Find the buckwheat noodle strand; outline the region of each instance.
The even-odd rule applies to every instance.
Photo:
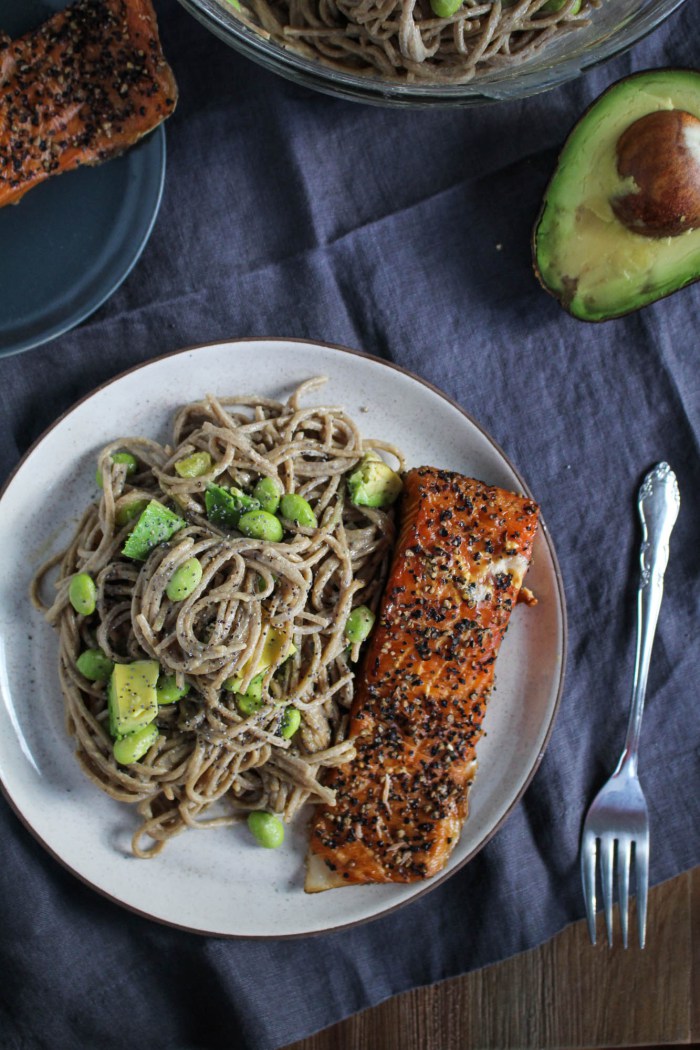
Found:
[[[320,782],[323,770],[351,759],[354,750],[346,735],[358,646],[349,650],[343,627],[354,605],[377,606],[395,534],[392,512],[354,506],[347,497],[345,478],[369,448],[390,454],[401,471],[405,465],[400,451],[384,441],[364,440],[355,424],[340,408],[302,406],[303,397],[326,381],[320,377],[300,385],[286,402],[260,397],[213,397],[183,406],[175,415],[171,446],[143,438],[118,438],[100,452],[98,464],[103,480],[101,499],[87,508],[67,549],[41,566],[32,583],[32,600],[59,633],[59,671],[69,733],[75,738],[77,758],[85,773],[114,799],[135,804],[140,820],[131,844],[138,857],[157,855],[169,838],[185,829],[230,824],[251,809],[268,809],[291,819],[307,800],[333,801],[333,794]],[[97,646],[115,663],[151,658],[191,691],[178,703],[158,708],[158,738],[144,758],[126,767],[115,762],[108,726],[106,684],[87,680],[75,664],[82,650]],[[286,491],[300,494],[313,506],[319,528],[288,526],[282,542],[272,543],[220,529],[207,520],[204,496],[208,483],[250,490],[261,475],[277,478]],[[186,519],[186,527],[152,551],[145,562],[134,562],[120,553],[134,521],[119,525],[120,511],[135,500],[159,499]],[[262,707],[246,717],[223,682],[238,674],[242,693],[255,675],[268,630],[281,637],[281,654],[296,646],[293,656],[277,659],[263,674]],[[97,608],[91,617],[78,616],[68,599],[69,582],[76,572],[89,572],[97,584]],[[203,567],[202,581],[185,600],[172,602],[165,591],[174,571],[195,556]],[[208,452],[212,467],[203,477],[181,478],[173,465],[196,452]],[[283,711],[292,704],[301,712],[301,728],[289,741],[280,734]],[[138,471],[129,478],[125,464],[112,460],[113,453],[127,451],[138,459]],[[56,595],[48,605],[41,593],[57,567]]]
[[[590,10],[601,5],[601,0],[564,0],[558,11],[547,10],[545,0],[465,0],[452,17],[435,16],[428,0],[243,0],[242,19],[286,48],[340,71],[373,75],[389,80],[417,83],[462,84],[477,76],[528,59],[554,38],[588,23]]]

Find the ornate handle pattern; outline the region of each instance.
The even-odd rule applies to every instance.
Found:
[[[640,554],[641,568],[640,586],[645,588],[654,583],[661,587],[663,583],[663,578],[669,555],[669,538],[680,508],[680,496],[676,477],[667,463],[663,462],[657,465],[645,478],[639,490],[638,507],[642,525],[643,537]]]
[[[669,556],[669,539],[680,509],[680,497],[676,476],[666,462],[660,462],[645,478],[638,493],[638,509],[642,526],[642,541],[640,553],[641,572],[637,601],[637,638],[632,693],[632,702],[625,746],[616,773],[624,767],[632,774],[636,776],[639,738],[652,648],[663,594],[663,579]]]

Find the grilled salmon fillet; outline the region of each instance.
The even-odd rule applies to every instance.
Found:
[[[336,790],[336,804],[319,806],[312,821],[306,885],[309,892],[346,884],[418,881],[440,872],[457,842],[467,813],[467,794],[476,769],[475,750],[488,697],[493,686],[495,659],[529,564],[538,518],[538,507],[532,500],[449,471],[423,467],[409,471],[405,480],[400,533],[392,567],[351,710],[350,734],[355,738],[356,759],[331,771],[326,784]]]
[[[175,109],[178,88],[160,47],[156,17],[150,0],[80,0],[16,42],[0,34],[0,206],[17,202],[29,190],[51,176],[84,165],[96,165],[122,152],[158,125]]]

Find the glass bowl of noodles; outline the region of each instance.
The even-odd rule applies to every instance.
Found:
[[[527,97],[557,86],[625,50],[654,29],[686,0],[461,0],[314,0],[179,0],[188,11],[231,46],[267,68],[294,81],[332,95],[379,105],[429,106],[468,105]]]

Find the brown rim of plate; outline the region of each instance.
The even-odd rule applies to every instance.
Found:
[[[563,580],[557,556],[544,519],[540,516],[541,532],[552,560],[562,618],[562,659],[556,698],[540,750],[520,790],[500,819],[475,848],[452,868],[447,868],[427,882],[423,888],[409,898],[364,918],[314,931],[283,934],[236,934],[197,929],[152,915],[113,896],[78,872],[53,850],[36,831],[15,804],[0,777],[0,788],[9,805],[24,826],[52,858],[84,884],[109,901],[134,914],[162,925],[200,936],[240,940],[298,939],[335,933],[374,921],[413,903],[451,877],[477,855],[503,825],[527,789],[539,767],[549,742],[561,700],[566,671],[568,628]],[[430,390],[459,411],[489,442],[516,476],[524,494],[534,499],[519,472],[497,442],[464,408],[433,384],[401,366],[373,355],[336,344],[307,339],[278,337],[226,338],[190,346],[149,359],[127,369],[87,393],[67,409],[43,431],[22,456],[0,489],[0,502],[12,480],[25,462],[56,426],[80,405],[101,391],[146,366],[174,357],[215,346],[257,343],[290,343],[334,350],[372,361],[401,373]]]

